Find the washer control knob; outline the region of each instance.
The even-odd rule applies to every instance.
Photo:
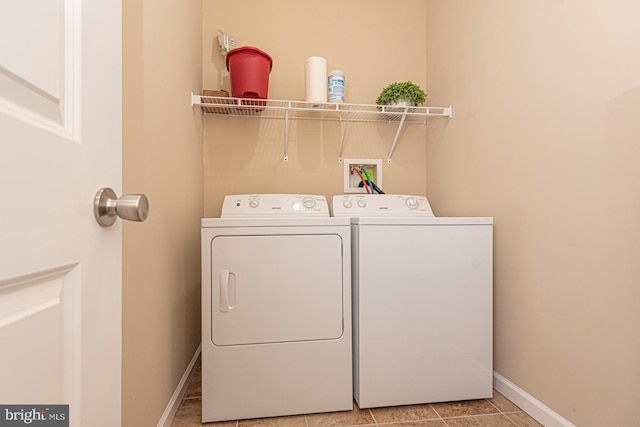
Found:
[[[366,200],[362,199],[358,199],[357,204],[359,207],[364,208],[368,205],[367,204]]]
[[[343,201],[343,206],[348,209],[352,207],[353,205],[352,201],[348,199]]]
[[[419,205],[418,201],[414,197],[410,197],[405,200],[405,202],[406,206],[410,209],[417,209]]]
[[[314,208],[316,205],[316,201],[314,198],[310,197],[304,197],[302,201],[303,206],[308,209]]]
[[[259,205],[259,201],[255,199],[251,199],[249,202],[249,206],[252,208],[257,208]]]

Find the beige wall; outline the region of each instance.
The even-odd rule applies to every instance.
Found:
[[[190,93],[201,90],[201,0],[128,0],[123,3],[123,128],[124,193],[146,193],[150,200],[150,215],[145,223],[125,223],[123,235],[123,426],[151,426],[157,424],[200,341],[200,265],[199,226],[203,211],[201,116],[193,111],[189,102]]]
[[[424,87],[426,82],[426,2],[422,0],[402,0],[392,3],[380,0],[331,0],[320,2],[288,0],[245,0],[238,2],[219,0],[203,0],[203,80],[205,89],[230,89],[224,58],[218,53],[217,32],[220,28],[235,37],[236,46],[254,46],[268,53],[274,59],[269,84],[269,97],[275,99],[304,100],[304,60],[310,56],[324,56],[328,63],[328,71],[341,68],[346,74],[346,101],[350,103],[373,103],[383,87],[393,82],[410,80]],[[342,131],[341,123],[291,121],[289,133],[289,162],[283,162],[284,122],[243,118],[208,117],[204,118],[205,140],[205,212],[207,216],[218,216],[224,194],[259,193],[317,193],[329,197],[343,191],[343,165],[338,162]],[[392,164],[387,166],[386,159],[397,127],[389,124],[351,124],[344,157],[383,159],[384,191],[424,194],[426,187],[426,127],[422,125],[407,126],[395,151]]]
[[[433,103],[453,103],[455,117],[445,126],[428,127],[427,190],[435,211],[440,215],[490,215],[495,217],[495,370],[578,426],[638,426],[637,403],[640,399],[640,205],[640,25],[640,3],[633,1],[586,2],[577,0],[516,2],[508,0],[428,1],[428,83]]]

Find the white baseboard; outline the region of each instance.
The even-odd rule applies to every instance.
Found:
[[[576,427],[575,425],[561,416],[531,395],[498,373],[494,371],[494,388],[512,402],[521,408],[525,412],[546,427]]]
[[[557,413],[540,401],[516,385],[500,374],[494,371],[494,378],[493,382],[494,388],[545,427],[576,427],[575,425]],[[170,427],[183,397],[186,392],[191,379],[194,373],[194,368],[201,351],[201,344],[197,349],[194,355],[173,394],[164,412],[156,427]]]
[[[170,427],[171,424],[180,405],[181,401],[187,390],[189,384],[194,372],[194,368],[201,351],[201,344],[197,349],[191,361],[181,379],[157,425],[157,427]]]

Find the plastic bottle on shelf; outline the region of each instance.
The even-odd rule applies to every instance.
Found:
[[[339,70],[332,70],[328,77],[328,86],[329,102],[334,103],[343,103],[345,100],[345,76],[343,71]]]

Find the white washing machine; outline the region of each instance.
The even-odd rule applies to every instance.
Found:
[[[202,421],[206,422],[346,410],[352,409],[352,372],[350,227],[348,218],[330,218],[327,201],[323,196],[305,195],[234,195],[225,197],[221,218],[202,218]]]
[[[492,396],[492,218],[458,218],[434,217],[426,197],[395,195],[338,195],[333,198],[333,217],[351,217],[352,249],[354,396],[359,406],[363,408],[488,398]]]

